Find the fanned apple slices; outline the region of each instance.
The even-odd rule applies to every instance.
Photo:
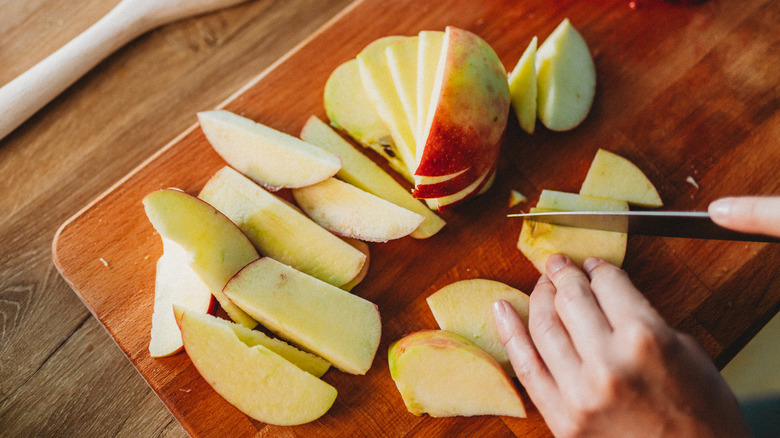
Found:
[[[466,200],[489,188],[510,106],[509,88],[503,64],[488,43],[472,33],[452,26],[443,31],[425,31],[410,37],[393,36],[381,38],[366,46],[356,57],[357,76],[352,59],[335,70],[327,82],[324,96],[326,112],[334,126],[342,128],[360,143],[372,147],[390,161],[390,165],[415,184],[414,196],[425,200],[431,208],[442,209]],[[364,112],[365,104],[359,100],[364,95],[376,111]],[[385,125],[386,131],[378,127],[377,118]],[[386,142],[385,132],[389,133],[392,142]]]

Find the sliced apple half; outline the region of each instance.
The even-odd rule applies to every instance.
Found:
[[[539,47],[536,53],[536,69],[538,93],[537,100],[537,113],[540,121],[549,129],[555,131],[563,131],[572,129],[580,124],[586,117],[592,105],[595,94],[596,80],[596,72],[594,63],[586,42],[580,34],[571,24],[567,18],[561,23]]]
[[[517,117],[521,128],[529,134],[533,134],[535,129],[537,114],[537,81],[535,64],[537,47],[537,38],[535,35],[510,74],[508,80],[512,106]]]
[[[596,154],[580,190],[580,194],[624,200],[631,204],[654,208],[661,207],[663,203],[654,185],[638,167],[628,159],[600,148]]]
[[[154,309],[152,319],[151,338],[149,347],[150,357],[165,357],[179,352],[183,347],[180,331],[176,322],[173,311],[173,305],[180,305],[192,310],[204,313],[214,313],[217,308],[217,302],[208,286],[190,266],[190,255],[184,247],[169,239],[163,237],[163,255],[158,259],[156,267]]]
[[[306,186],[320,182],[336,174],[341,166],[340,159],[336,156],[311,145],[299,139],[225,110],[198,112],[198,118],[208,141],[229,165],[271,190]]]
[[[504,415],[524,418],[526,414],[522,399],[512,381],[493,357],[462,336],[442,330],[428,330],[413,333],[393,343],[389,348],[388,357],[390,372],[409,412],[419,416],[425,413],[435,417],[490,415]]]
[[[338,129],[345,131],[348,135],[364,146],[373,150],[383,157],[393,169],[411,183],[415,182],[405,163],[401,158],[393,140],[389,129],[379,116],[362,85],[358,63],[356,59],[351,59],[341,65],[332,72],[326,83],[324,93],[324,104],[326,113],[331,124]]]
[[[184,310],[180,313],[179,322],[186,351],[199,373],[223,398],[242,412],[254,419],[265,423],[277,425],[296,425],[314,421],[328,411],[334,402],[337,395],[336,389],[309,373],[303,370],[262,344],[248,346],[225,321],[212,316]]]
[[[161,189],[146,195],[143,200],[146,214],[156,231],[163,237],[181,246],[187,252],[190,267],[207,286],[233,321],[250,328],[256,327],[257,322],[230,301],[222,292],[223,287],[240,269],[259,257],[253,245],[240,229],[224,215],[207,203],[178,189]]]
[[[529,296],[524,293],[501,282],[484,279],[470,279],[456,282],[442,288],[428,297],[427,302],[440,328],[460,335],[468,339],[495,358],[507,374],[514,377],[515,373],[511,365],[507,352],[498,335],[492,308],[493,303],[499,300],[505,300],[512,305],[527,325],[528,315]]]
[[[360,272],[367,257],[361,252],[315,223],[291,205],[270,193],[233,169],[226,166],[215,173],[200,192],[199,197],[212,205],[233,221],[247,236],[262,254],[271,257],[336,286],[340,286],[353,280]]]
[[[239,306],[260,321],[264,326],[280,336],[325,359],[341,370],[353,374],[365,374],[371,366],[380,341],[381,325],[378,309],[373,303],[294,269],[265,256],[242,269],[225,287],[224,293]]]
[[[324,228],[338,235],[373,242],[384,242],[407,236],[421,224],[424,217],[333,177],[318,184],[293,190],[293,195],[297,203],[307,215]]]
[[[429,237],[435,234],[445,226],[446,222],[412,196],[409,190],[400,185],[395,179],[370,159],[357,150],[317,117],[312,115],[307,122],[301,132],[301,138],[341,157],[343,166],[336,176],[341,179],[359,188],[423,216],[424,220],[409,236],[420,239]]]
[[[523,224],[517,244],[518,248],[533,264],[540,273],[545,273],[546,261],[552,254],[563,253],[567,255],[580,267],[586,258],[593,256],[599,257],[617,266],[621,266],[625,255],[627,240],[627,233],[576,228],[526,220]],[[538,208],[532,208],[530,212],[555,210],[574,211],[590,210],[597,211],[628,211],[628,204],[623,201],[545,190],[540,197]]]

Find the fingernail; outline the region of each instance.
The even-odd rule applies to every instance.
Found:
[[[550,256],[546,264],[546,269],[548,274],[553,274],[560,270],[567,262],[567,258],[560,254],[555,254]]]
[[[596,257],[590,257],[583,262],[583,268],[589,275],[593,269],[601,262],[601,259],[600,259]]]
[[[725,220],[731,215],[732,207],[731,202],[727,199],[719,199],[709,204],[708,211],[712,219],[717,221],[720,220]]]
[[[507,318],[508,310],[507,306],[510,304],[503,300],[499,300],[493,303],[494,318],[496,325],[496,327],[500,335],[507,332],[508,328],[508,320]]]

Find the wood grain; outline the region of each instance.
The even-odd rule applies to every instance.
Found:
[[[403,240],[372,247],[372,269],[355,292],[379,304],[384,323],[383,341],[372,371],[361,377],[329,372],[325,378],[340,391],[334,408],[319,421],[297,428],[268,427],[248,420],[216,395],[194,371],[185,355],[151,361],[147,349],[153,263],[162,248],[142,214],[139,199],[150,190],[172,184],[194,192],[221,163],[196,128],[156,156],[63,227],[55,246],[56,261],[66,278],[189,433],[207,435],[427,435],[477,434],[544,436],[548,433],[537,411],[531,409],[529,420],[486,417],[470,419],[434,419],[408,415],[388,374],[385,351],[389,343],[411,330],[436,326],[423,299],[440,287],[460,278],[489,277],[529,291],[538,275],[514,247],[521,223],[504,219],[509,189],[518,189],[534,200],[542,188],[577,191],[596,148],[605,147],[631,159],[650,175],[669,208],[701,209],[720,195],[780,192],[776,175],[778,119],[777,36],[772,30],[780,15],[780,7],[768,0],[739,2],[712,1],[692,8],[639,1],[633,10],[624,2],[540,2],[456,1],[430,3],[363,1],[227,104],[230,109],[294,134],[311,113],[323,116],[320,95],[329,71],[378,36],[455,25],[474,31],[491,43],[510,69],[534,34],[543,38],[567,15],[582,32],[595,56],[600,83],[594,108],[584,124],[570,133],[554,133],[539,129],[533,137],[523,135],[511,117],[496,184],[488,194],[445,215],[449,224],[442,233],[426,241]],[[780,254],[776,245],[630,237],[626,270],[671,324],[694,335],[722,366],[780,306],[777,276]],[[16,362],[15,369],[54,360],[69,342],[83,346],[77,335],[62,341],[63,333],[86,333],[93,322],[71,301],[61,317],[54,312],[56,297],[33,319],[43,292],[57,279],[39,244],[49,239],[30,218],[41,210],[49,225],[60,216],[44,208],[53,200],[60,213],[94,196],[80,186],[93,174],[106,185],[112,159],[128,163],[149,155],[160,143],[134,151],[114,145],[101,156],[99,150],[109,143],[92,143],[63,170],[49,164],[53,177],[44,188],[54,194],[25,196],[42,190],[23,178],[24,160],[18,158],[6,167],[18,185],[8,200],[0,200],[5,220],[16,218],[0,235],[12,246],[1,256],[3,302],[19,303],[11,349],[3,345],[2,355],[31,352],[53,358]],[[21,400],[0,407],[1,420],[22,412],[35,395],[23,395],[34,371],[16,379],[12,398],[3,381],[3,398]],[[24,343],[32,322],[42,323],[48,316],[61,318],[46,325],[58,333],[43,333],[45,343],[63,342],[63,347],[33,348]],[[75,407],[58,394],[59,410],[43,411],[53,424],[68,424],[75,431],[86,431],[65,418]],[[109,140],[123,137],[104,125],[114,119],[98,114],[91,128]],[[22,155],[17,139],[31,134],[23,132],[0,148],[0,160],[9,148],[16,158]],[[57,150],[39,142],[48,159],[33,158],[32,167],[53,161]],[[117,127],[122,135],[136,135],[132,113]],[[44,430],[29,420],[13,423],[17,431]],[[205,76],[180,87],[182,91],[205,88]],[[91,391],[103,401],[111,402],[118,391]],[[68,370],[67,388],[74,389],[84,382]],[[82,101],[81,106],[62,110],[75,123],[74,111],[94,106]],[[160,74],[173,67],[164,53],[159,56]],[[167,117],[188,121],[196,109],[188,115],[172,111]],[[51,378],[42,380],[32,393],[42,394]],[[56,130],[36,139],[43,142],[58,138]],[[698,189],[685,182],[690,175],[700,183]],[[16,375],[2,367],[0,378]],[[78,180],[66,182],[75,169]],[[144,130],[137,143],[153,132]],[[89,355],[79,363],[89,368]],[[36,120],[21,129],[42,125]],[[240,22],[246,15],[231,16]]]

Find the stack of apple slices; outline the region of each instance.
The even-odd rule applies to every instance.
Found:
[[[336,68],[326,83],[324,101],[327,114],[333,125],[344,130],[357,141],[375,150],[387,160],[393,168],[415,185],[414,196],[425,200],[431,208],[439,210],[455,205],[487,190],[492,183],[510,104],[509,89],[503,64],[488,43],[472,33],[452,26],[443,31],[425,31],[410,37],[393,36],[381,38],[366,46],[355,58]]]
[[[545,211],[625,211],[629,209],[629,204],[652,208],[662,206],[661,198],[652,183],[638,167],[625,158],[599,148],[589,169],[585,180],[578,194],[543,189],[536,207],[530,212]],[[523,224],[518,240],[517,247],[533,264],[539,272],[544,273],[547,259],[553,254],[562,253],[567,254],[576,263],[581,266],[585,259],[592,256],[600,257],[617,266],[621,266],[625,257],[627,242],[627,234],[618,232],[575,228],[527,220]]]

